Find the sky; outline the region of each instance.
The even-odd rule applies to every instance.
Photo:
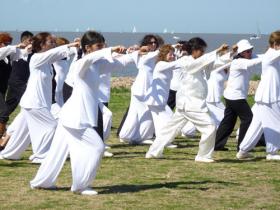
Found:
[[[1,9],[0,16],[0,31],[28,30],[35,31],[84,31],[90,29],[94,29],[103,32],[132,32],[134,25],[137,32],[155,32],[159,33],[164,31],[178,33],[208,33],[255,34],[259,31],[263,34],[268,34],[280,28],[280,0],[167,0],[72,0],[0,0]]]

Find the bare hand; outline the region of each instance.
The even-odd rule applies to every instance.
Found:
[[[228,50],[229,46],[227,44],[223,44],[217,49],[217,53],[220,53],[224,51]]]
[[[233,53],[237,52],[238,48],[238,46],[236,44],[232,46],[232,52],[235,52]]]
[[[79,48],[80,47],[80,43],[78,40],[77,42],[73,42],[69,44],[68,43],[68,47],[74,47]]]
[[[119,46],[112,47],[112,52],[115,52],[121,54],[125,54],[127,50],[124,46],[119,45]]]
[[[18,43],[20,44],[16,45],[16,48],[24,49],[26,46],[26,44],[22,43]]]

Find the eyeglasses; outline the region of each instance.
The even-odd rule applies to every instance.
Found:
[[[244,53],[249,53],[247,54],[252,53],[252,49],[251,49],[244,51]]]
[[[148,44],[153,45],[153,44],[157,45],[157,42],[155,41],[152,41],[148,42]]]

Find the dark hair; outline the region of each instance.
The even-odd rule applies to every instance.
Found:
[[[165,41],[164,40],[160,35],[156,35],[156,36],[158,43],[158,47],[162,47],[160,46],[164,45]]]
[[[42,45],[44,45],[46,42],[48,37],[52,35],[51,34],[47,32],[42,32],[37,34],[33,37],[32,38],[32,49],[34,53],[36,53],[42,50],[41,44]]]
[[[182,45],[182,49],[183,51],[187,51],[188,47],[188,41],[179,40],[177,43]]]
[[[95,31],[88,31],[86,32],[85,32],[81,39],[81,46],[84,53],[86,52],[85,46],[88,45],[92,45],[98,43],[105,43],[105,39],[103,35],[102,34]]]
[[[146,45],[150,44],[151,39],[155,39],[157,47],[159,47],[159,42],[157,37],[155,36],[157,35],[149,34],[147,35],[145,35],[143,39],[142,39],[140,43],[140,47],[144,46],[148,46]]]
[[[207,43],[202,39],[198,37],[193,37],[195,38],[191,38],[186,44],[186,49],[187,47],[186,51],[187,51],[190,56],[194,50],[202,50],[207,47]]]
[[[21,37],[20,38],[22,43],[25,39],[32,37],[33,37],[33,33],[32,33],[29,31],[25,31],[21,33]]]

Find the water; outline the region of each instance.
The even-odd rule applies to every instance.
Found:
[[[162,36],[166,43],[174,44],[178,41],[174,37],[178,38],[181,40],[188,40],[193,37],[201,37],[207,42],[208,46],[207,51],[210,51],[215,49],[223,43],[225,43],[229,45],[233,45],[241,39],[248,39],[254,46],[254,53],[259,54],[265,52],[268,47],[268,39],[269,35],[262,35],[260,39],[250,40],[250,34],[206,34],[184,33],[173,33],[175,34],[167,33],[159,33],[158,35]],[[140,40],[143,38],[146,33],[129,33],[107,32],[102,32],[107,42],[108,46],[123,45],[127,47],[135,44],[139,44]],[[113,76],[136,76],[137,70],[133,64],[121,71],[113,72]],[[72,40],[77,37],[81,37],[84,32],[51,32],[56,35],[67,38],[68,40]],[[14,38],[14,43],[19,43],[20,32],[13,31],[15,32],[9,32]],[[36,32],[33,33],[36,34]]]

